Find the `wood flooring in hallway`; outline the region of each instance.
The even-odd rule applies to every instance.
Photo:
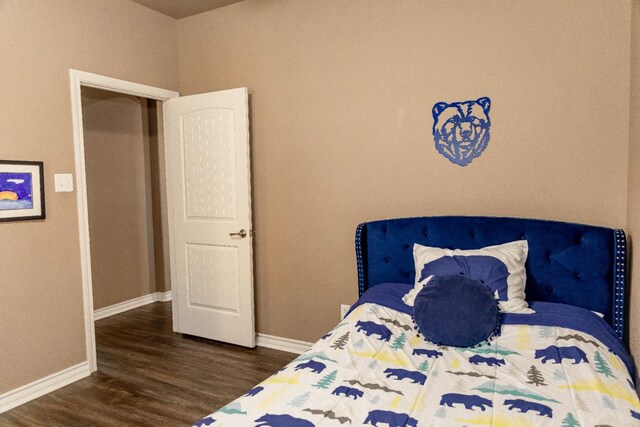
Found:
[[[259,347],[249,349],[175,334],[172,330],[171,303],[157,302],[95,322],[98,359],[98,371],[86,378],[0,415],[0,426],[187,426],[226,404],[244,393],[295,358],[295,354]]]

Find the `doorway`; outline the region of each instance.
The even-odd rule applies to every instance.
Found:
[[[177,92],[167,90],[120,80],[71,69],[70,74],[70,82],[74,136],[75,165],[76,175],[79,230],[81,258],[85,336],[87,358],[90,372],[94,372],[97,368],[95,340],[94,312],[90,241],[89,218],[89,205],[88,201],[85,148],[82,107],[82,88],[91,88],[138,97],[161,102],[178,96]]]
[[[157,101],[83,86],[82,94],[83,131],[91,259],[94,318],[98,320],[151,302],[170,300],[169,264],[165,258],[168,248],[166,201],[164,185],[163,142],[158,124],[161,107]]]
[[[192,95],[175,99],[179,93],[70,69],[71,95],[78,206],[79,240],[80,245],[86,349],[89,371],[97,370],[92,280],[85,149],[82,109],[82,88],[86,87],[162,101],[163,116],[161,129],[166,137],[165,161],[167,180],[167,196],[173,318],[173,331],[180,333],[199,336],[249,347],[255,347],[255,325],[253,287],[250,151],[249,146],[249,93],[246,87]]]
[[[251,223],[251,185],[249,141],[249,95],[246,87],[180,97],[174,92],[70,69],[78,207],[78,214],[87,358],[90,372],[97,370],[96,358],[92,276],[85,148],[82,109],[82,87],[88,87],[162,102],[163,116],[161,128],[166,136],[166,159],[168,220],[173,316],[173,328],[175,332],[203,337],[250,347],[255,347],[255,329],[252,256],[253,234]]]

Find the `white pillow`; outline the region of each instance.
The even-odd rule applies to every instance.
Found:
[[[420,282],[415,284],[413,288],[408,292],[407,292],[403,298],[404,303],[410,306],[413,306],[414,304],[415,299],[417,295],[424,285],[426,285],[433,277],[433,275],[427,277],[427,278]]]
[[[414,244],[413,250],[415,270],[415,282],[414,289],[405,295],[405,303],[413,306],[413,300],[417,294],[433,275],[449,275],[462,274],[483,283],[493,290],[500,306],[502,312],[519,313],[533,313],[525,300],[526,271],[525,264],[528,253],[528,243],[525,239],[513,242],[472,250],[449,249],[430,247]]]

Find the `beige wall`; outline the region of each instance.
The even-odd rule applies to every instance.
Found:
[[[630,323],[631,327],[630,334],[630,348],[638,364],[640,359],[640,2],[633,0],[631,10],[632,21],[631,36],[631,64],[630,83],[631,87],[630,98],[630,121],[628,183],[627,218],[626,230],[630,245],[630,258],[629,262],[630,272]]]
[[[79,253],[76,193],[54,193],[53,173],[74,173],[74,157],[70,106],[69,67],[174,90],[178,87],[176,28],[173,20],[126,0],[0,0],[0,159],[44,160],[47,218],[43,221],[0,223],[2,238],[0,249],[2,288],[0,301],[0,394],[62,370],[86,360]]]
[[[576,1],[484,2],[467,1],[315,0],[251,0],[178,21],[181,94],[190,94],[247,85],[251,90],[254,224],[256,228],[256,281],[258,330],[264,333],[311,341],[316,339],[338,321],[340,303],[354,302],[357,293],[353,235],[358,222],[388,217],[443,214],[505,215],[546,218],[620,227],[626,222],[630,25],[629,2]],[[436,152],[431,134],[431,107],[438,101],[461,101],[486,96],[491,97],[491,141],[485,153],[465,169],[454,165]]]
[[[0,269],[3,289],[0,296],[0,394],[85,360],[76,199],[76,193],[53,193],[53,172],[74,172],[68,69],[73,68],[190,93],[248,85],[252,92],[252,144],[258,331],[265,333],[312,341],[338,321],[338,305],[357,298],[353,232],[358,222],[385,217],[439,214],[481,214],[538,217],[628,227],[632,237],[640,232],[636,220],[640,209],[637,77],[632,85],[631,146],[629,142],[629,70],[638,75],[638,54],[631,55],[629,1],[540,1],[536,2],[474,1],[310,0],[251,0],[177,22],[125,0],[0,0],[0,140],[0,159],[44,160],[47,203],[47,220],[1,224]],[[431,108],[436,101],[459,101],[484,96],[492,97],[492,139],[486,152],[466,168],[457,167],[435,152],[431,136]],[[633,353],[640,354],[639,335],[632,334]],[[637,51],[637,29],[634,25],[633,52]],[[638,12],[634,3],[634,24],[638,24]]]
[[[84,135],[86,178],[91,249],[91,267],[94,310],[155,292],[155,264],[153,234],[150,149],[147,100],[85,87],[82,91],[82,106]]]

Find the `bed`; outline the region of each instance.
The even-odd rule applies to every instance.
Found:
[[[303,354],[243,396],[194,424],[198,426],[284,426],[291,427],[364,425],[385,426],[640,426],[640,404],[635,387],[636,371],[625,345],[627,315],[625,283],[626,247],[624,231],[579,224],[529,219],[485,217],[418,217],[376,221],[360,224],[356,231],[356,253],[359,299],[344,319]],[[435,265],[433,261],[419,266],[415,255],[437,250],[450,251],[447,260],[486,261],[484,249],[516,244],[527,248],[526,261],[522,260],[522,276],[526,294],[525,308],[513,311],[499,310],[499,334],[476,345],[460,347],[425,340],[416,311],[434,274],[419,285],[420,275]],[[495,295],[499,305],[507,302],[507,294],[496,288]],[[521,277],[510,273],[506,281]],[[451,273],[437,278],[455,279]]]

